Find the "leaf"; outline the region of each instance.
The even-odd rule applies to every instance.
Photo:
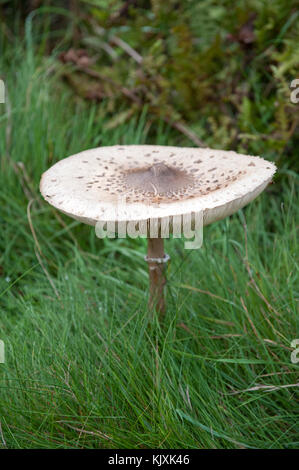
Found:
[[[195,419],[185,413],[179,409],[176,409],[177,414],[182,418],[180,419],[184,419],[186,420],[192,424],[199,427],[203,430],[211,434],[212,437],[216,437],[227,440],[242,447],[250,448],[254,448],[244,443],[240,442],[239,442],[226,435],[221,432],[215,430],[201,423]]]
[[[171,351],[182,356],[197,359],[222,363],[243,364],[272,364],[272,362],[270,361],[256,359],[236,358],[214,358],[202,356],[177,350],[171,348]]]

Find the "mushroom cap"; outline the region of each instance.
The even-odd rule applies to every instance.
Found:
[[[206,225],[230,215],[247,204],[260,194],[271,180],[276,170],[274,164],[259,157],[240,154],[233,151],[216,150],[208,148],[184,148],[168,146],[138,145],[121,146],[117,145],[87,150],[61,160],[43,174],[40,183],[40,190],[45,200],[57,209],[79,221],[92,225],[100,221],[140,221],[203,212],[203,223]]]

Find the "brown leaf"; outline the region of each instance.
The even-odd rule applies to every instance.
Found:
[[[238,38],[239,42],[246,44],[250,44],[254,42],[255,40],[255,35],[252,23],[250,23],[242,26],[238,34]]]
[[[59,59],[64,63],[73,63],[78,66],[81,67],[87,67],[91,65],[92,61],[90,57],[88,56],[88,52],[84,49],[76,49],[72,48],[67,51],[60,54]]]
[[[251,14],[247,22],[242,25],[239,29],[236,34],[231,34],[231,33],[227,35],[227,39],[232,42],[239,42],[239,43],[244,45],[248,45],[252,44],[255,40],[256,39],[254,29],[254,21],[256,16],[255,14]]]

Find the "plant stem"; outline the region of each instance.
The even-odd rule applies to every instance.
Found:
[[[148,254],[149,276],[150,285],[149,296],[149,309],[151,310],[155,309],[159,313],[164,315],[165,311],[164,287],[166,283],[166,279],[164,271],[165,269],[165,263],[156,261],[154,260],[163,259],[165,255],[164,250],[164,238],[148,238],[148,249],[147,256]]]

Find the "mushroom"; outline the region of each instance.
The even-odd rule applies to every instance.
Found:
[[[62,212],[81,222],[96,226],[98,236],[112,235],[124,236],[128,233],[135,237],[141,234],[148,238],[148,252],[145,258],[149,267],[150,286],[149,307],[164,313],[165,307],[163,289],[166,281],[164,267],[169,258],[164,252],[164,241],[174,230],[175,222],[190,215],[193,227],[196,214],[201,214],[202,225],[206,225],[230,215],[246,205],[261,193],[271,180],[276,170],[275,165],[259,157],[239,154],[233,151],[214,150],[207,148],[182,148],[167,146],[137,145],[120,146],[116,145],[87,150],[59,161],[41,176],[40,190],[45,200]]]

